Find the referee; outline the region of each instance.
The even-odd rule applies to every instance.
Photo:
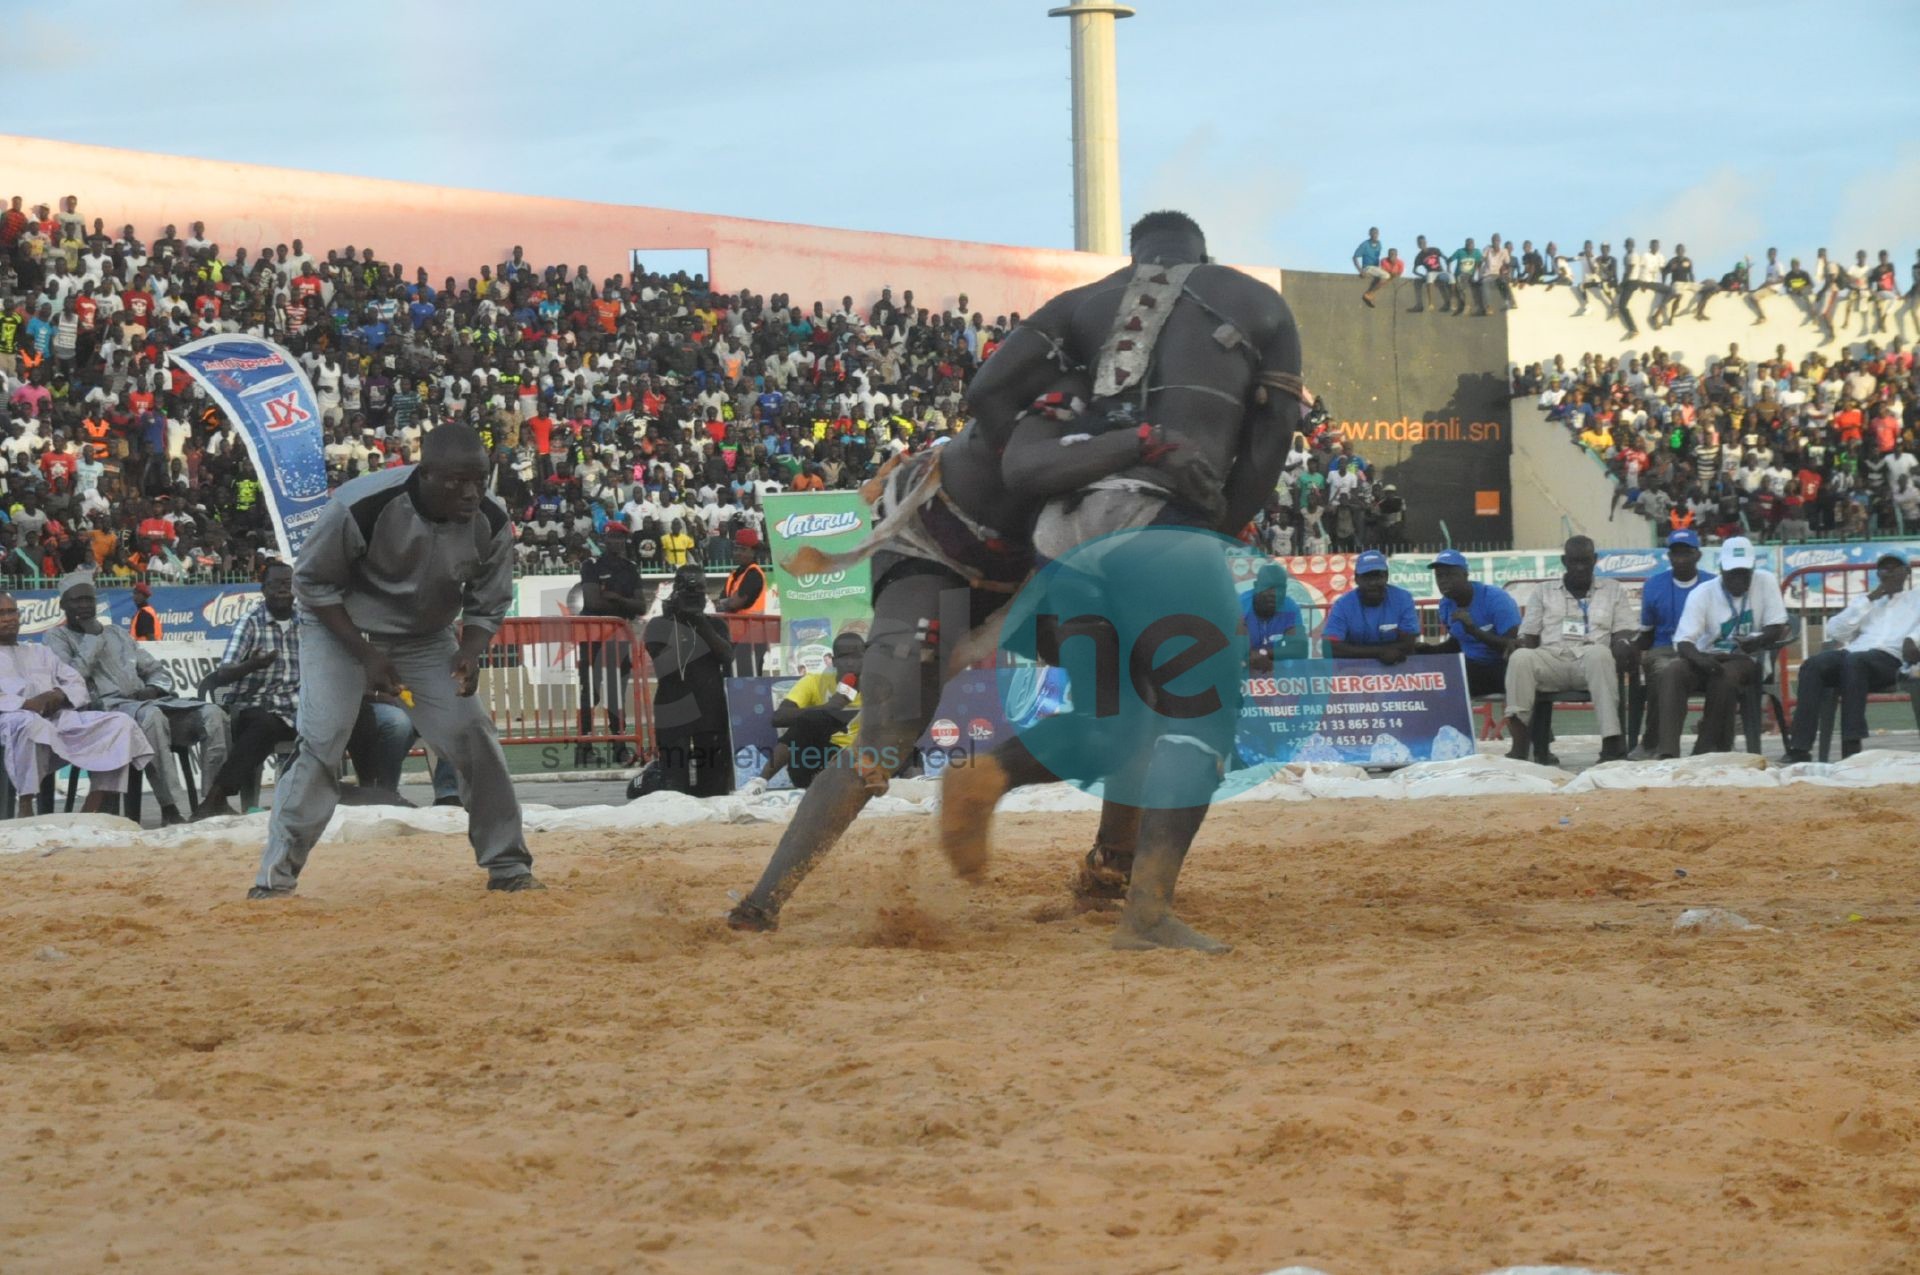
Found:
[[[487,713],[474,698],[482,656],[512,603],[513,541],[505,509],[486,495],[488,453],[472,428],[448,423],[424,436],[419,464],[387,469],[352,480],[334,491],[297,558],[294,583],[300,610],[298,751],[273,803],[268,840],[250,900],[291,896],[310,851],[326,827],[338,802],[340,764],[366,691],[411,695],[414,726],[437,755],[452,762],[469,819],[469,838],[492,891],[544,889],[533,875],[517,796]]]

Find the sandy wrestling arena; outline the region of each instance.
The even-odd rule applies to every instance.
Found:
[[[1071,909],[1063,885],[1094,824],[1091,814],[1007,816],[989,884],[973,891],[943,877],[928,818],[864,819],[767,937],[724,932],[725,891],[750,885],[778,831],[762,825],[535,838],[545,895],[487,896],[460,839],[426,836],[318,849],[296,902],[246,904],[252,852],[208,846],[0,857],[0,1112],[0,1271],[1264,1272],[1299,1262],[1339,1275],[1478,1273],[1526,1261],[1618,1272],[1906,1274],[1920,1266],[1920,789],[1676,791],[1456,800],[1235,805],[1215,813],[1183,881],[1183,913],[1239,948],[1225,958],[1106,951],[1111,916]],[[1671,931],[1684,907],[1734,907],[1766,930],[1696,938]]]

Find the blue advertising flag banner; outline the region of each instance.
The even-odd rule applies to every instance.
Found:
[[[304,372],[285,348],[259,338],[215,334],[171,350],[169,357],[182,368],[218,403],[245,443],[261,483],[281,554],[292,562],[329,497],[320,414],[314,392]]]
[[[158,613],[166,639],[224,643],[241,621],[262,599],[257,585],[241,584],[197,586],[161,586],[154,589],[149,603]],[[21,637],[30,640],[65,623],[55,590],[22,590],[14,593],[21,612]],[[136,604],[131,589],[103,588],[98,591],[100,622],[130,630]]]
[[[1458,655],[1413,656],[1391,666],[1372,660],[1303,660],[1278,662],[1270,676],[1249,678],[1236,740],[1243,766],[1273,762],[1338,762],[1377,768],[1471,756],[1476,752],[1463,658]]]

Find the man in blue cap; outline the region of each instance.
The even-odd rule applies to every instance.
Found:
[[[1679,657],[1674,648],[1674,635],[1689,597],[1699,585],[1714,580],[1715,576],[1697,569],[1702,556],[1697,532],[1687,527],[1671,532],[1668,542],[1669,568],[1648,579],[1643,586],[1637,651],[1648,693],[1641,740],[1629,758],[1640,761],[1657,755],[1661,730],[1658,718],[1660,703],[1654,688],[1660,687],[1662,671]],[[1672,733],[1678,738],[1680,722]],[[1679,700],[1683,714],[1686,700]]]
[[[1521,618],[1518,605],[1504,589],[1471,581],[1469,560],[1460,551],[1449,549],[1437,554],[1431,565],[1440,596],[1439,616],[1449,635],[1445,641],[1421,648],[1423,653],[1463,655],[1470,697],[1504,694],[1506,653],[1516,642]]]
[[[1355,558],[1355,588],[1334,602],[1322,632],[1327,654],[1333,658],[1374,659],[1389,665],[1402,662],[1414,652],[1421,632],[1414,600],[1410,592],[1390,584],[1387,558],[1380,551],[1368,550]]]
[[[1268,562],[1258,570],[1253,590],[1242,601],[1242,616],[1249,646],[1250,672],[1263,675],[1272,672],[1276,660],[1305,658],[1307,654],[1306,631],[1298,605],[1287,597],[1288,573],[1280,563]]]

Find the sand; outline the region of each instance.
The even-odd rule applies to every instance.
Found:
[[[433,836],[319,848],[297,902],[246,904],[251,852],[211,846],[0,857],[0,1114],[0,1271],[83,1271],[1264,1272],[1299,1261],[1339,1275],[1459,1273],[1533,1261],[1624,1273],[1920,1271],[1920,789],[1800,790],[1229,806],[1207,826],[1183,884],[1183,914],[1239,948],[1229,957],[1108,952],[1111,915],[1073,911],[1063,885],[1094,824],[1085,814],[1004,817],[990,880],[975,890],[942,875],[927,818],[868,819],[791,904],[778,935],[733,936],[718,924],[730,890],[749,886],[777,833],[763,826],[541,837],[535,847],[547,894],[487,895],[462,840]],[[1733,907],[1765,930],[1699,938],[1671,932],[1680,911],[1701,904]]]

